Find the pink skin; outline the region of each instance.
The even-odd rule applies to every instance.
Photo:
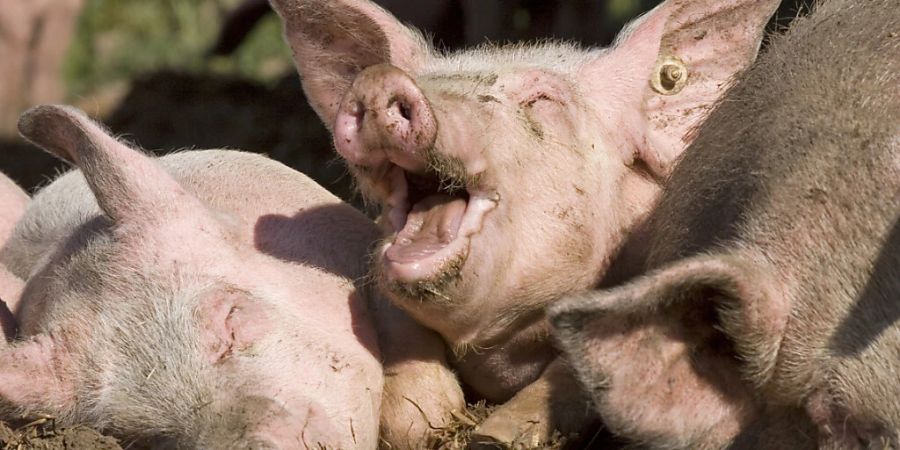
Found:
[[[428,168],[424,163],[424,152],[432,147],[437,134],[436,126],[431,108],[411,78],[396,67],[384,65],[374,67],[358,77],[342,102],[334,129],[334,141],[336,150],[349,163],[377,170],[379,166],[393,163],[410,172],[422,173]],[[383,139],[381,146],[377,146],[377,142]]]
[[[73,212],[91,222],[108,221],[110,240],[71,250],[68,261],[97,260],[90,252],[105,245],[102,269],[92,265],[69,267],[53,245],[37,258],[18,312],[26,340],[0,355],[8,361],[26,360],[30,366],[5,364],[0,372],[0,396],[15,407],[52,412],[63,423],[115,424],[120,434],[144,439],[160,428],[190,447],[223,448],[229,435],[215,432],[220,427],[231,427],[243,439],[252,437],[286,449],[376,447],[382,378],[375,332],[364,298],[353,283],[364,275],[363,257],[378,231],[374,224],[299,173],[259,156],[225,151],[188,152],[154,160],[115,140],[76,109],[43,105],[28,112],[20,121],[21,134],[45,149],[78,165],[98,203]],[[55,222],[67,224],[65,215],[55,215],[56,206],[82,202],[78,196],[88,192],[78,174],[68,174],[38,193],[23,220],[28,226],[10,242],[28,241],[30,231],[41,237],[56,235]],[[204,393],[195,405],[156,405],[165,412],[195,411],[185,424],[191,435],[163,426],[168,418],[155,416],[135,406],[171,396],[188,398],[198,389]],[[141,335],[143,329],[158,333],[153,314],[188,314],[196,324],[172,335]],[[184,386],[167,384],[153,389],[128,384],[138,370],[138,380],[180,371],[190,374]],[[59,385],[59,393],[20,388],[23,367],[45,378],[31,386]],[[72,291],[66,280],[77,275],[78,279],[99,280],[88,299]],[[121,347],[158,339],[164,347],[124,356]],[[172,359],[155,375],[141,366],[148,353]],[[88,227],[75,226],[69,233],[92,233]],[[164,315],[163,325],[179,321]],[[234,406],[246,397],[252,404]],[[170,306],[153,309],[166,300]]]
[[[0,248],[7,241],[20,217],[24,214],[30,199],[27,194],[14,182],[0,172],[0,209],[4,213],[0,217]],[[0,264],[0,300],[4,304],[0,304],[0,327],[7,339],[12,339],[15,335],[17,326],[12,311],[16,310],[23,284],[22,280],[8,271],[4,265]]]
[[[645,217],[678,156],[691,138],[689,132],[726,88],[730,77],[754,59],[764,23],[778,3],[668,0],[627,31],[611,50],[584,50],[557,44],[479,49],[446,56],[437,55],[414,33],[366,0],[277,0],[272,3],[285,23],[285,36],[292,49],[310,102],[334,134],[336,150],[347,160],[363,194],[383,204],[382,221],[388,235],[378,250],[375,268],[382,291],[416,320],[439,333],[454,354],[454,365],[464,382],[487,399],[504,402],[540,376],[555,356],[542,310],[562,296],[589,288],[598,282],[630,230]],[[689,80],[682,85],[673,81],[678,75]],[[546,421],[532,416],[518,422]],[[667,82],[654,81],[663,72]]]

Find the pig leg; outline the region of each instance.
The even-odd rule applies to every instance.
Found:
[[[382,353],[385,375],[381,411],[381,440],[390,449],[407,449],[419,448],[432,431],[448,426],[454,411],[463,411],[465,407],[464,397],[458,380],[446,361],[446,347],[439,335],[421,326],[404,313],[382,298],[375,296],[372,307],[379,335],[379,345]]]
[[[579,432],[598,419],[592,408],[590,402],[583,393],[574,375],[564,361],[557,357],[545,370],[540,378],[519,392],[514,397],[491,414],[473,433],[473,442],[480,444],[535,447],[549,441],[557,430],[564,435]]]

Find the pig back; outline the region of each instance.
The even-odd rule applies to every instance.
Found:
[[[782,296],[790,312],[767,390],[773,401],[797,404],[808,400],[815,416],[816,403],[841,405],[859,420],[894,430],[900,429],[900,280],[900,76],[900,16],[894,13],[896,2],[875,0],[862,7],[850,1],[823,2],[808,18],[799,19],[786,35],[778,39],[734,87],[697,133],[697,139],[673,174],[649,227],[653,240],[648,260],[654,268],[695,253],[726,253],[740,256],[762,268],[775,292]],[[836,416],[825,420],[847,420]]]
[[[158,159],[159,164],[185,187],[213,209],[231,217],[240,228],[242,236],[262,251],[289,261],[310,262],[309,254],[321,255],[312,265],[331,269],[348,278],[357,279],[365,274],[365,261],[358,256],[366,254],[368,245],[378,237],[378,231],[368,219],[304,175],[268,158],[252,153],[223,150],[202,150],[169,154]],[[0,255],[0,260],[17,276],[26,279],[44,258],[48,258],[65,241],[71,238],[74,230],[84,238],[108,226],[96,201],[80,172],[73,170],[61,176],[38,192]],[[336,247],[347,251],[334,252]]]
[[[361,213],[344,203],[302,174],[260,155],[233,151],[207,150],[171,154],[158,159],[160,166],[200,201],[228,227],[241,244],[264,257],[268,266],[281,273],[301,290],[315,292],[322,286],[333,286],[340,291],[350,289],[350,284],[364,277],[368,246],[378,238],[378,228]],[[78,313],[78,307],[58,301],[72,283],[79,284],[85,279],[85,268],[72,269],[67,262],[76,254],[81,261],[101,261],[106,253],[117,245],[111,234],[113,224],[101,211],[81,172],[76,170],[64,175],[37,193],[0,254],[0,260],[15,275],[26,281],[33,277],[52,276],[51,280],[29,283],[27,300],[19,303],[12,312],[18,320],[23,337],[39,332],[52,323]],[[334,304],[326,308],[332,314],[366,314],[365,296],[355,294],[347,305]],[[296,311],[312,307],[322,314],[322,300],[298,294],[294,299]]]

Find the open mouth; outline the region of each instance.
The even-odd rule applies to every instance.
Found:
[[[388,174],[390,189],[385,213],[396,235],[384,246],[382,254],[386,275],[395,281],[410,283],[439,277],[443,279],[457,275],[445,273],[449,270],[458,271],[468,254],[470,237],[481,230],[485,214],[497,205],[499,198],[498,193],[484,191],[476,187],[476,183],[456,177],[440,175],[438,171],[430,169],[423,174],[411,173],[393,164]]]

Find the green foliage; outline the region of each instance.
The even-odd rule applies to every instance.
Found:
[[[267,17],[234,55],[222,58],[207,58],[206,52],[216,39],[224,12],[236,4],[237,0],[88,0],[79,22],[78,29],[65,66],[65,76],[71,92],[76,95],[92,92],[105,85],[132,78],[140,73],[165,68],[198,73],[237,74],[262,81],[272,81],[290,69],[290,55],[281,38],[280,24],[274,16]]]
[[[623,22],[631,19],[640,11],[642,6],[640,0],[609,0],[607,4],[607,9],[608,13],[613,20]]]

